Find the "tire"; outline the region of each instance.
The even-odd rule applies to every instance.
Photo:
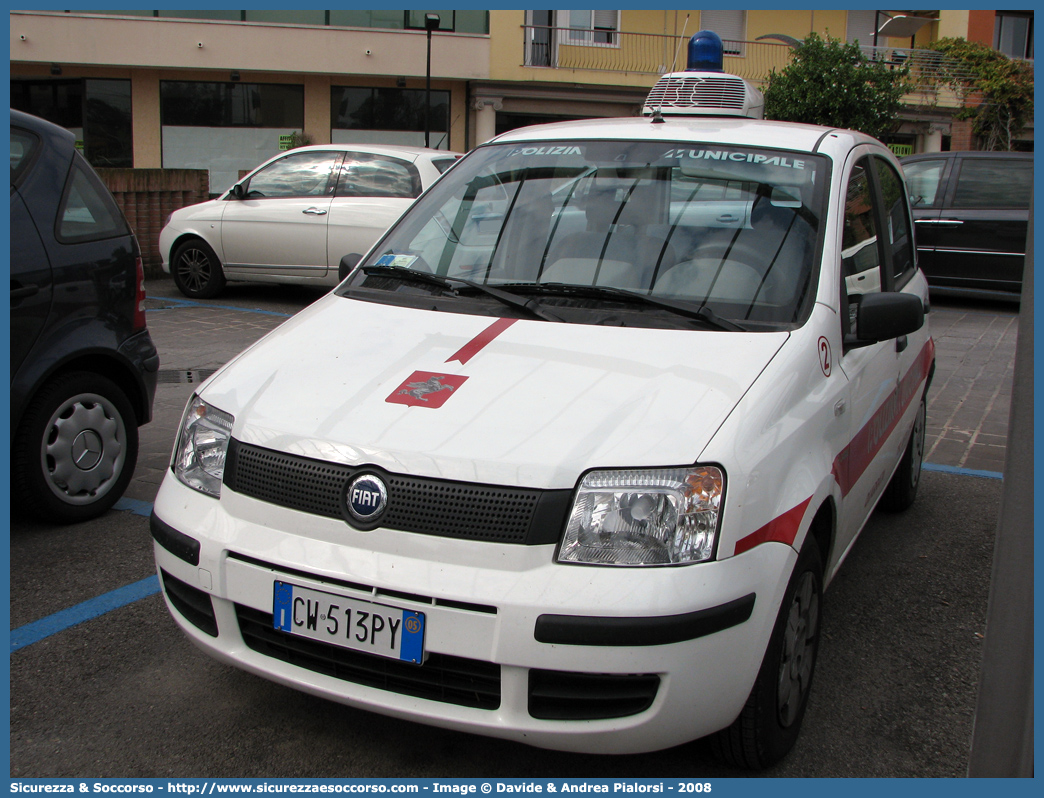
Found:
[[[134,472],[138,449],[137,419],[126,395],[114,382],[102,376],[86,372],[70,372],[49,381],[33,399],[14,437],[12,456],[13,497],[31,513],[43,519],[60,523],[81,522],[103,514],[122,496]]]
[[[195,299],[212,298],[218,295],[224,288],[226,281],[220,262],[211,248],[200,239],[192,239],[181,244],[176,248],[171,259],[171,271],[175,284],[185,296]]]
[[[758,677],[743,709],[733,724],[710,738],[711,748],[716,758],[733,767],[757,770],[768,768],[780,761],[792,748],[798,736],[808,701],[818,651],[823,574],[822,557],[816,542],[810,535],[804,545],[788,585]]]
[[[888,512],[900,512],[910,507],[915,500],[922,470],[926,430],[926,400],[922,398],[908,443],[898,467],[885,490],[879,503],[880,508]]]

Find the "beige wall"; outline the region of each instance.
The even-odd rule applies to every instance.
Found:
[[[12,62],[67,63],[90,65],[127,65],[181,69],[208,69],[424,77],[426,68],[426,33],[420,32],[137,17],[11,11],[10,16],[10,55]],[[486,36],[440,32],[432,38],[432,74],[464,80],[489,77],[489,42]]]
[[[424,33],[262,24],[210,22],[144,17],[116,17],[16,11],[10,13],[11,77],[49,77],[52,62],[62,65],[64,78],[86,77],[130,79],[131,85],[133,156],[136,168],[160,168],[162,164],[159,86],[161,80],[228,81],[234,68],[243,82],[288,83],[304,85],[304,131],[317,143],[330,143],[330,89],[331,85],[394,87],[402,76],[408,89],[422,89],[425,85],[427,40]],[[483,35],[435,34],[432,45],[432,89],[451,91],[450,148],[464,150],[466,138],[466,80],[488,76],[489,40]]]

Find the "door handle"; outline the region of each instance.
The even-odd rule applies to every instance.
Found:
[[[905,334],[896,338],[896,345],[895,349],[896,353],[900,353],[904,351],[908,346],[908,338]]]
[[[16,287],[11,287],[10,296],[12,302],[33,296],[39,292],[39,286],[35,285],[21,286],[16,283]]]
[[[323,210],[313,207],[301,211],[302,213],[312,215],[326,215],[328,211]]]

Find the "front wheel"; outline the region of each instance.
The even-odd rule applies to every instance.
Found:
[[[790,751],[797,739],[809,697],[818,649],[823,575],[822,558],[816,541],[809,536],[803,547],[788,585],[758,677],[743,709],[732,725],[718,733],[710,740],[716,757],[730,766],[751,769],[763,769],[774,765]]]
[[[908,443],[900,462],[880,501],[880,507],[887,512],[900,512],[910,507],[915,500],[922,470],[926,436],[926,401],[922,398]]]
[[[191,298],[212,298],[218,295],[224,288],[226,281],[221,265],[214,251],[202,240],[195,239],[184,242],[177,247],[171,259],[171,271],[175,284],[184,295]]]
[[[12,456],[13,498],[42,518],[60,523],[82,522],[104,513],[121,497],[134,472],[138,449],[137,421],[132,407],[124,392],[112,381],[99,375],[85,372],[74,372],[57,377],[43,387],[33,400],[14,437]]]

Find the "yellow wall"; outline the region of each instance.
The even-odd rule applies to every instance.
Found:
[[[525,10],[491,10],[490,15],[490,80],[628,86],[652,86],[658,75],[649,74],[557,68],[523,67],[525,55],[524,38]],[[843,10],[770,10],[748,10],[746,20],[746,41],[753,41],[766,34],[780,34],[801,39],[813,30],[821,35],[844,39],[846,31],[847,12]],[[702,29],[700,10],[671,10],[625,10],[621,12],[621,30],[626,33],[643,33],[682,37],[688,37]],[[677,57],[676,68],[683,69],[686,54],[683,46]],[[675,56],[674,51],[665,55],[669,67]]]

